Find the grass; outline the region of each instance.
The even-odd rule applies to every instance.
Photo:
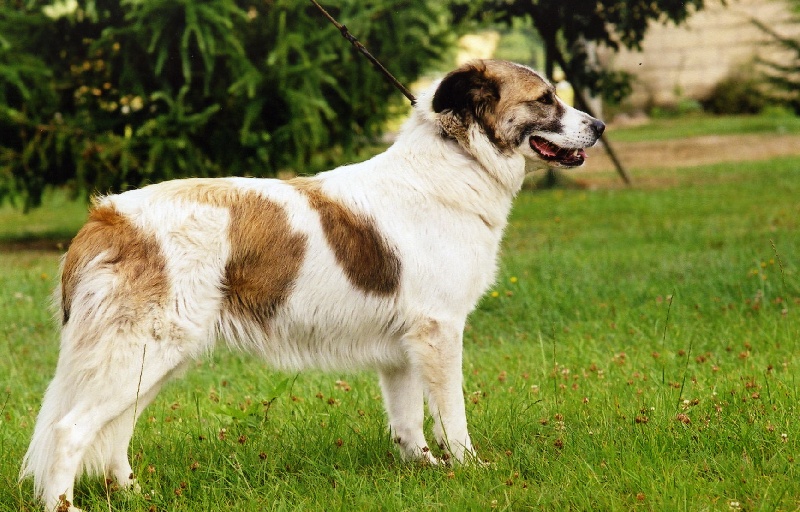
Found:
[[[736,116],[717,116],[705,114],[697,114],[682,117],[653,119],[644,126],[627,127],[616,129],[607,134],[612,141],[622,142],[643,141],[654,141],[712,135],[771,134],[775,135],[800,134],[800,117],[787,114],[742,115]]]
[[[798,374],[800,215],[800,157],[779,160],[672,170],[657,189],[551,191],[521,194],[511,218],[496,286],[471,317],[465,336],[465,394],[472,435],[486,466],[428,468],[399,462],[388,437],[376,379],[372,374],[275,373],[250,356],[219,351],[165,389],[140,420],[131,448],[132,464],[143,485],[142,495],[108,491],[100,480],[85,479],[77,487],[78,502],[88,510],[500,510],[790,510],[800,509]],[[0,510],[34,510],[30,482],[15,482],[42,394],[55,368],[57,340],[46,304],[57,270],[57,252],[0,251]],[[42,211],[42,233],[61,233],[80,224],[84,208],[63,205]],[[4,232],[11,232],[22,217],[0,209]],[[637,170],[637,176],[667,171]]]
[[[66,193],[49,191],[45,195],[44,200],[46,207],[33,209],[28,214],[22,214],[19,210],[8,204],[0,205],[0,245],[12,248],[27,247],[32,246],[40,248],[58,248],[67,244],[81,226],[86,219],[87,205],[80,201],[71,200]]]

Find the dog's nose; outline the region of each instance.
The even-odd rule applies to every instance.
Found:
[[[603,133],[605,129],[605,125],[602,121],[595,119],[590,124],[592,130],[593,130],[597,137],[600,137]]]
[[[593,119],[590,125],[592,130],[597,135],[595,136],[600,137],[603,133],[605,129],[605,124],[601,121],[597,119]]]

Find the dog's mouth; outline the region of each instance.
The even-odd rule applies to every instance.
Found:
[[[549,162],[553,162],[565,167],[576,167],[582,165],[587,157],[586,153],[583,148],[563,148],[538,136],[530,136],[529,143],[532,149],[544,160]]]

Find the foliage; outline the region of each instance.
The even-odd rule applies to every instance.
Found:
[[[273,175],[283,169],[309,173],[353,157],[360,146],[379,135],[383,122],[405,102],[308,2],[236,0],[42,0],[0,0],[0,201],[21,196],[26,207],[38,204],[47,185],[67,185],[77,193],[117,191],[174,177],[240,174]],[[436,1],[383,0],[377,1],[344,0],[328,10],[348,26],[375,55],[382,57],[401,82],[412,81],[449,46],[454,36],[446,5]]]
[[[508,60],[529,65],[535,69],[544,69],[544,46],[535,28],[529,19],[514,18],[509,25],[497,24],[501,36],[494,54],[494,58]]]
[[[630,93],[631,74],[603,69],[592,55],[591,45],[604,45],[614,50],[624,47],[639,49],[650,22],[666,23],[671,22],[678,24],[684,21],[693,13],[704,8],[705,0],[689,0],[681,3],[671,0],[639,0],[622,2],[618,0],[601,0],[589,2],[578,0],[486,0],[483,12],[491,12],[498,20],[510,22],[517,18],[531,18],[544,43],[546,52],[546,74],[552,78],[555,65],[560,66],[573,84],[580,88],[586,88],[610,101],[618,102]]]
[[[783,36],[767,25],[753,18],[752,23],[773,39],[774,44],[786,52],[787,56],[779,61],[764,59],[758,60],[766,69],[767,82],[773,87],[774,91],[769,99],[787,106],[800,116],[800,39]],[[792,0],[795,24],[800,24],[800,0]]]
[[[735,72],[715,85],[702,102],[703,108],[710,112],[718,114],[756,114],[762,112],[770,103],[770,99],[764,90],[764,81],[762,76],[752,72]]]

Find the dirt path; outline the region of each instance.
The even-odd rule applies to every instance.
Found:
[[[623,142],[613,143],[613,147],[625,167],[630,170],[660,168],[673,168],[717,163],[759,160],[783,156],[800,155],[800,135],[749,134],[741,135],[721,136],[717,135],[694,137],[679,140],[673,139],[661,141],[631,142]],[[592,149],[586,166],[586,171],[613,171],[614,167],[606,152],[599,148]]]

